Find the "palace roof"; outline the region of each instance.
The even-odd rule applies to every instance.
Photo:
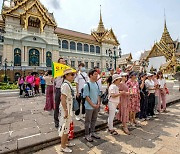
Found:
[[[58,34],[64,34],[65,35],[77,37],[85,39],[90,40],[97,42],[96,40],[92,35],[79,32],[75,31],[62,28],[59,28],[59,27],[55,29],[55,33]]]

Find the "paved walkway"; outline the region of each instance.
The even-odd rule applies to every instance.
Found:
[[[73,149],[73,154],[83,154],[87,153],[92,154],[145,154],[180,154],[180,102],[172,106],[167,109],[171,112],[164,114],[158,115],[158,118],[146,122],[142,122],[142,127],[131,129],[131,135],[126,135],[122,132],[120,124],[116,127],[119,134],[115,136],[110,135],[106,130],[98,132],[102,139],[100,140],[96,140],[92,143],[85,142],[87,141],[81,137],[72,141],[77,144]],[[57,145],[38,152],[35,154],[60,154],[60,145]]]
[[[37,97],[29,98],[7,97],[0,97],[0,153],[8,152],[8,151],[20,149],[33,145],[41,144],[43,143],[44,147],[57,143],[59,139],[58,136],[57,131],[54,126],[53,116],[43,110],[45,103],[45,96],[39,96]],[[180,99],[180,96],[178,91],[172,89],[173,84],[168,84],[170,90],[170,94],[167,99],[169,103],[170,102]],[[75,131],[76,135],[81,135],[84,131],[84,120],[79,121],[75,121]],[[99,114],[98,119],[97,126],[101,125],[106,124],[107,120],[107,115],[102,109]]]

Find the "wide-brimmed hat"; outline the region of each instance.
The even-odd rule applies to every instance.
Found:
[[[129,73],[129,74],[130,79],[132,76],[137,76],[137,72],[133,71]]]
[[[123,78],[118,74],[114,74],[112,77],[112,84],[115,80]]]
[[[148,74],[144,73],[140,73],[139,76],[140,78],[146,76]]]
[[[76,73],[76,70],[71,69],[69,68],[70,69],[66,69],[63,71],[63,75],[62,76],[66,75],[70,73]]]
[[[121,77],[127,76],[129,74],[127,73],[123,72],[119,75],[121,75]]]
[[[147,77],[153,76],[153,74],[149,73],[147,73]]]

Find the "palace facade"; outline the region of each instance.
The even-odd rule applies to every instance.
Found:
[[[52,13],[49,13],[47,9],[43,6],[39,0],[3,0],[2,10],[0,17],[0,71],[1,75],[4,74],[4,69],[8,70],[7,71],[7,75],[13,80],[21,74],[25,75],[29,72],[36,72],[45,71],[51,68],[52,61],[57,61],[59,57],[63,57],[66,61],[68,65],[70,65],[76,69],[79,63],[84,62],[87,69],[93,68],[94,66],[98,66],[102,69],[114,66],[114,61],[109,56],[109,50],[115,55],[119,55],[119,43],[112,29],[105,29],[102,19],[101,12],[100,10],[100,17],[99,24],[96,30],[92,30],[91,34],[87,34],[79,32],[58,27],[54,17]],[[8,65],[5,69],[5,62]]]

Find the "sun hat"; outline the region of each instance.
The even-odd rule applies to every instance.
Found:
[[[76,70],[73,70],[69,68],[70,69],[66,69],[63,71],[63,75],[62,76],[66,75],[70,73],[76,73]]]
[[[123,72],[119,75],[121,75],[121,77],[127,76],[129,74],[127,73]]]
[[[112,77],[112,84],[115,80],[123,78],[118,74],[114,74]]]
[[[144,73],[140,73],[139,76],[140,78],[146,76],[148,74]]]
[[[149,73],[147,73],[147,77],[153,76],[153,74]]]
[[[133,76],[137,76],[137,73],[134,71],[133,71],[129,73],[129,77],[131,78]]]

